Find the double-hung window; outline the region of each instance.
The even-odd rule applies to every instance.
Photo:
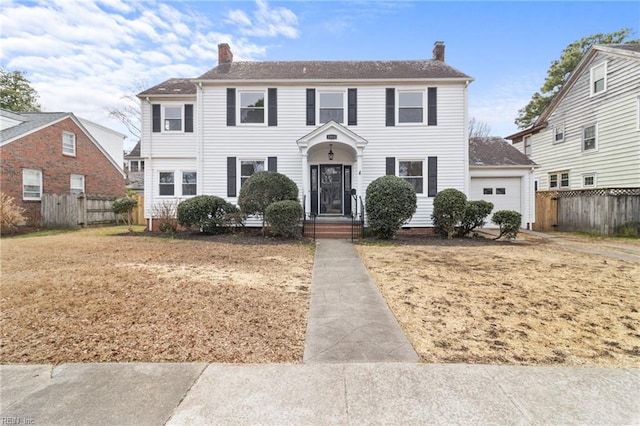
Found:
[[[563,142],[565,137],[564,134],[564,124],[560,124],[553,127],[553,141],[554,143],[558,143]]]
[[[182,131],[182,106],[165,106],[164,111],[164,131]]]
[[[606,74],[607,71],[606,62],[605,62],[591,68],[590,73],[590,81],[591,95],[593,95],[606,91],[607,87]]]
[[[528,156],[530,156],[532,152],[531,136],[524,136],[523,140],[524,148],[524,154]]]
[[[42,195],[42,170],[27,169],[23,169],[23,200],[40,200]]]
[[[193,196],[197,194],[197,173],[194,171],[189,171],[187,172],[182,172],[182,196]]]
[[[159,196],[175,196],[175,187],[174,172],[159,172]]]
[[[83,175],[75,174],[71,174],[70,177],[70,192],[73,194],[79,194],[85,192],[85,176]]]
[[[263,91],[252,92],[248,91],[239,91],[240,99],[240,123],[249,124],[263,124],[265,121],[265,92]]]
[[[62,137],[62,151],[64,155],[72,156],[76,156],[76,134],[69,132],[63,132]]]
[[[424,91],[398,91],[398,123],[424,123]]]
[[[265,171],[265,160],[240,160],[240,187],[255,173],[259,171]]]
[[[410,183],[414,188],[417,194],[423,194],[423,160],[411,160],[407,161],[401,160],[398,163],[399,178],[400,177]]]
[[[569,180],[569,172],[565,171],[566,172],[554,172],[549,174],[549,188],[552,189],[559,189],[557,188],[564,189],[569,188],[570,181]]]
[[[326,123],[332,120],[340,123],[344,123],[344,93],[340,92],[319,92],[319,116],[318,123]]]
[[[593,150],[597,149],[597,126],[595,125],[591,125],[583,127],[583,151]]]

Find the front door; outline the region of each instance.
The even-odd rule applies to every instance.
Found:
[[[343,215],[343,204],[342,165],[320,165],[320,183],[319,187],[320,191],[319,197],[320,199],[320,214],[328,214]]]

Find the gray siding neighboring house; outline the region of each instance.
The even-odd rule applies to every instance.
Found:
[[[613,188],[640,188],[640,44],[593,46],[585,55],[560,92],[556,95],[551,104],[530,128],[507,137],[521,151],[525,153],[540,166],[534,174],[538,190],[567,190]]]

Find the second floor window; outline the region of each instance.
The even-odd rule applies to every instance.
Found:
[[[606,62],[593,67],[592,67],[590,71],[590,78],[591,94],[594,95],[606,91]]]
[[[63,132],[62,150],[64,155],[75,156],[76,154],[76,134],[68,132]]]
[[[596,125],[591,125],[583,128],[583,150],[586,151],[591,150],[595,150],[597,145]]]
[[[524,144],[524,154],[528,156],[531,155],[532,151],[531,138],[531,136],[526,136],[523,138]]]
[[[554,128],[554,142],[557,143],[564,141],[564,126],[565,125],[561,124],[560,125],[556,125]]]
[[[332,120],[340,123],[344,122],[344,93],[325,93],[319,92],[319,123],[326,123]]]
[[[240,123],[257,123],[261,124],[265,122],[265,92],[240,92]]]
[[[398,123],[422,123],[424,115],[424,93],[420,91],[413,92],[398,92]]]
[[[182,131],[182,106],[168,106],[164,108],[164,131]]]

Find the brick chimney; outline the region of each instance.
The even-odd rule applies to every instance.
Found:
[[[218,45],[218,65],[220,65],[226,63],[231,63],[233,60],[233,54],[231,51],[229,44],[225,43],[221,43],[219,44]]]
[[[437,41],[434,43],[433,54],[433,60],[444,62],[445,62],[445,45],[443,41]]]

